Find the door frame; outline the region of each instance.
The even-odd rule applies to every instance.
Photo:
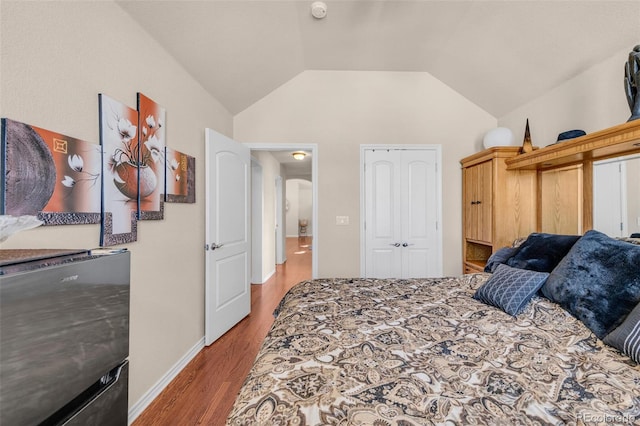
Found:
[[[263,199],[263,173],[261,164],[252,156],[251,159],[251,212],[252,216],[251,221],[251,240],[252,244],[251,251],[252,255],[251,268],[251,284],[262,284],[262,256],[259,256],[262,250],[262,235]],[[256,191],[257,187],[260,191]]]
[[[438,249],[438,269],[437,273],[440,277],[443,273],[443,241],[442,230],[443,230],[442,219],[442,145],[438,144],[361,144],[360,147],[360,245],[360,277],[366,276],[366,232],[365,225],[366,214],[365,191],[365,151],[377,149],[382,150],[431,150],[436,152],[436,180],[437,202],[436,213],[437,217],[436,234],[436,245]]]
[[[277,176],[275,181],[276,195],[275,211],[276,223],[275,235],[276,247],[275,246],[276,254],[276,265],[283,264],[286,260],[286,246],[285,242],[286,234],[284,229],[284,218],[285,212],[283,208],[284,207],[283,192],[283,180],[282,176]]]
[[[317,222],[318,214],[318,144],[274,143],[244,143],[244,145],[253,151],[276,151],[289,150],[293,151],[300,150],[311,152],[312,172],[312,226],[311,235],[313,236],[312,251],[312,279],[318,278],[318,254],[320,247],[320,241]]]

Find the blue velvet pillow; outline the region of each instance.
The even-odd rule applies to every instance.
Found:
[[[547,273],[514,268],[504,264],[500,264],[488,281],[476,290],[473,298],[490,305],[498,307],[507,313],[513,316],[518,315],[544,283],[549,274]]]
[[[499,249],[489,257],[485,266],[484,271],[485,272],[493,273],[500,264],[503,264],[517,252],[518,248],[512,247],[504,247]]]
[[[584,323],[600,340],[619,325],[640,301],[640,246],[617,240],[597,231],[591,230],[579,239],[564,258],[552,272],[541,290],[544,296],[557,303]]]
[[[620,326],[607,335],[603,341],[607,344],[616,348],[630,357],[637,363],[640,363],[640,303],[631,312]]]
[[[510,258],[506,262],[507,265],[517,268],[526,269],[543,272],[551,272],[564,257],[581,236],[538,233],[533,233],[528,236],[526,241],[520,245],[517,252]]]

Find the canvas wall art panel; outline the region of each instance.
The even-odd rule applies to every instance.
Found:
[[[140,167],[140,151],[138,141],[138,116],[137,111],[103,94],[99,94],[100,141],[103,151],[103,187],[102,224],[100,245],[107,246],[131,242],[137,239],[136,224],[138,209],[138,196],[139,186],[143,187],[143,191],[149,191],[148,186],[155,186],[154,182],[156,177],[149,167]]]
[[[139,220],[163,220],[163,211],[165,171],[166,110],[142,93],[137,93],[138,111],[138,129],[140,154],[139,159],[139,169],[148,168],[149,172],[143,181],[143,172],[141,174],[139,197]]]
[[[166,147],[165,151],[166,153],[166,201],[174,203],[195,203],[195,158],[170,148]]]
[[[30,215],[36,216],[47,225],[100,223],[101,201],[101,175],[102,151],[99,145],[3,117],[1,134],[2,146],[2,189],[0,213],[13,216]]]

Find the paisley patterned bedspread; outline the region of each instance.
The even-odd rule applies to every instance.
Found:
[[[640,424],[640,366],[596,338],[584,325],[558,306],[537,296],[517,318],[472,299],[472,294],[487,278],[486,273],[451,278],[408,280],[353,279],[321,279],[302,282],[290,290],[279,306],[278,315],[237,398],[227,423],[231,425],[370,425],[495,424],[516,425],[539,424]]]

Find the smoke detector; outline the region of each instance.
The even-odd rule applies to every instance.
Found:
[[[316,1],[312,3],[311,8],[311,13],[314,18],[318,19],[322,19],[326,17],[327,11],[327,4],[322,1]]]

